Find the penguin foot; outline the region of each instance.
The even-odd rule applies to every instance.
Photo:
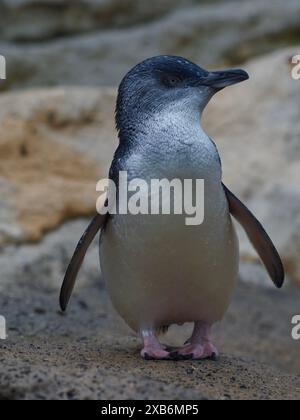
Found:
[[[204,353],[206,356],[206,358],[216,361],[219,359],[219,353],[217,349],[212,342],[208,342],[204,344]]]
[[[208,359],[217,360],[219,354],[217,349],[212,343],[210,339],[211,325],[204,321],[196,321],[194,324],[194,329],[191,337],[185,342],[184,346],[170,353],[170,357],[174,360],[188,360],[186,359],[197,360]]]
[[[170,353],[170,357],[175,360],[199,360],[208,359],[217,360],[218,356],[218,351],[214,345],[210,342],[203,343],[188,343],[184,346],[176,351]]]
[[[141,356],[146,360],[163,360],[170,359],[170,354],[166,345],[160,343],[157,338],[154,331],[151,329],[149,330],[142,330],[141,333],[144,345],[144,346],[141,352]]]
[[[146,360],[163,360],[170,359],[170,354],[168,351],[158,348],[144,347],[141,352],[141,356]]]

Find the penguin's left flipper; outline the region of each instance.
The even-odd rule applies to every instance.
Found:
[[[98,213],[93,219],[84,233],[79,242],[76,248],[65,275],[61,289],[60,294],[60,306],[63,311],[65,311],[72,293],[75,284],[76,278],[85,256],[88,249],[91,243],[95,237],[97,233],[104,225],[107,218],[107,214],[102,215]]]
[[[256,250],[267,270],[272,280],[277,287],[281,288],[284,282],[284,268],[280,257],[273,243],[261,224],[245,205],[223,184],[224,189],[228,200],[230,212],[234,217],[243,227],[250,241]]]

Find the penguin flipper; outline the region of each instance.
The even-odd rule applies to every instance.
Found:
[[[79,242],[77,246],[67,269],[63,282],[60,293],[60,306],[63,311],[65,311],[67,307],[70,298],[76,281],[76,278],[81,266],[87,251],[91,243],[95,237],[97,233],[103,226],[107,218],[107,214],[103,215],[97,214],[93,219],[84,233]]]
[[[223,186],[229,205],[229,211],[234,217],[243,227],[250,241],[256,250],[272,280],[277,287],[281,288],[284,282],[284,277],[285,275],[283,265],[280,257],[273,243],[261,224],[246,206],[223,184]]]

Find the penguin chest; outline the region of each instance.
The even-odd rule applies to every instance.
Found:
[[[227,200],[221,182],[221,171],[219,158],[215,146],[198,127],[187,133],[184,141],[175,141],[175,135],[161,144],[161,148],[152,147],[153,142],[144,145],[143,154],[132,153],[123,166],[130,169],[130,178],[143,178],[149,185],[153,178],[160,179],[204,180],[204,197],[199,197],[203,201],[204,217],[203,223],[196,225],[186,225],[186,214],[116,214],[110,218],[101,236],[100,256],[102,271],[113,303],[119,313],[134,330],[146,327],[155,327],[198,320],[204,320],[211,323],[221,319],[227,309],[235,283],[238,266],[238,248],[236,236],[229,213]],[[157,196],[151,196],[151,201],[157,200]],[[145,194],[149,199],[149,189]],[[190,142],[193,138],[198,140]]]
[[[220,200],[217,206],[208,198],[205,202],[204,222],[200,225],[187,226],[185,222],[185,215],[113,215],[101,237],[100,255],[102,271],[113,303],[119,313],[134,330],[146,327],[157,327],[170,324],[204,320],[212,323],[222,318],[227,309],[235,283],[238,266],[238,248],[236,235],[228,211],[227,205],[221,192]]]

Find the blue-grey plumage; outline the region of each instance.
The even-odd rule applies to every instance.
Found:
[[[247,73],[242,70],[233,70],[209,72],[181,57],[169,56],[160,56],[148,59],[134,67],[124,78],[119,87],[116,111],[116,122],[120,141],[110,169],[110,178],[118,184],[119,171],[127,171],[129,181],[134,178],[141,178],[150,183],[151,179],[203,179],[205,184],[204,203],[204,223],[194,226],[186,226],[184,214],[154,215],[116,214],[105,218],[97,216],[88,229],[74,255],[65,278],[61,295],[61,307],[66,308],[78,271],[88,246],[98,229],[102,228],[100,244],[100,256],[102,272],[114,306],[130,327],[142,335],[144,346],[141,354],[146,358],[194,357],[201,358],[215,356],[218,352],[209,339],[211,325],[222,319],[228,307],[237,278],[239,257],[238,242],[230,213],[243,225],[251,241],[258,252],[275,284],[281,288],[284,276],[281,260],[269,237],[253,215],[222,183],[221,163],[216,146],[204,131],[200,123],[202,112],[213,95],[225,87],[247,79]],[[170,353],[157,339],[156,332],[172,323],[195,322],[194,332],[186,345],[175,353]]]

